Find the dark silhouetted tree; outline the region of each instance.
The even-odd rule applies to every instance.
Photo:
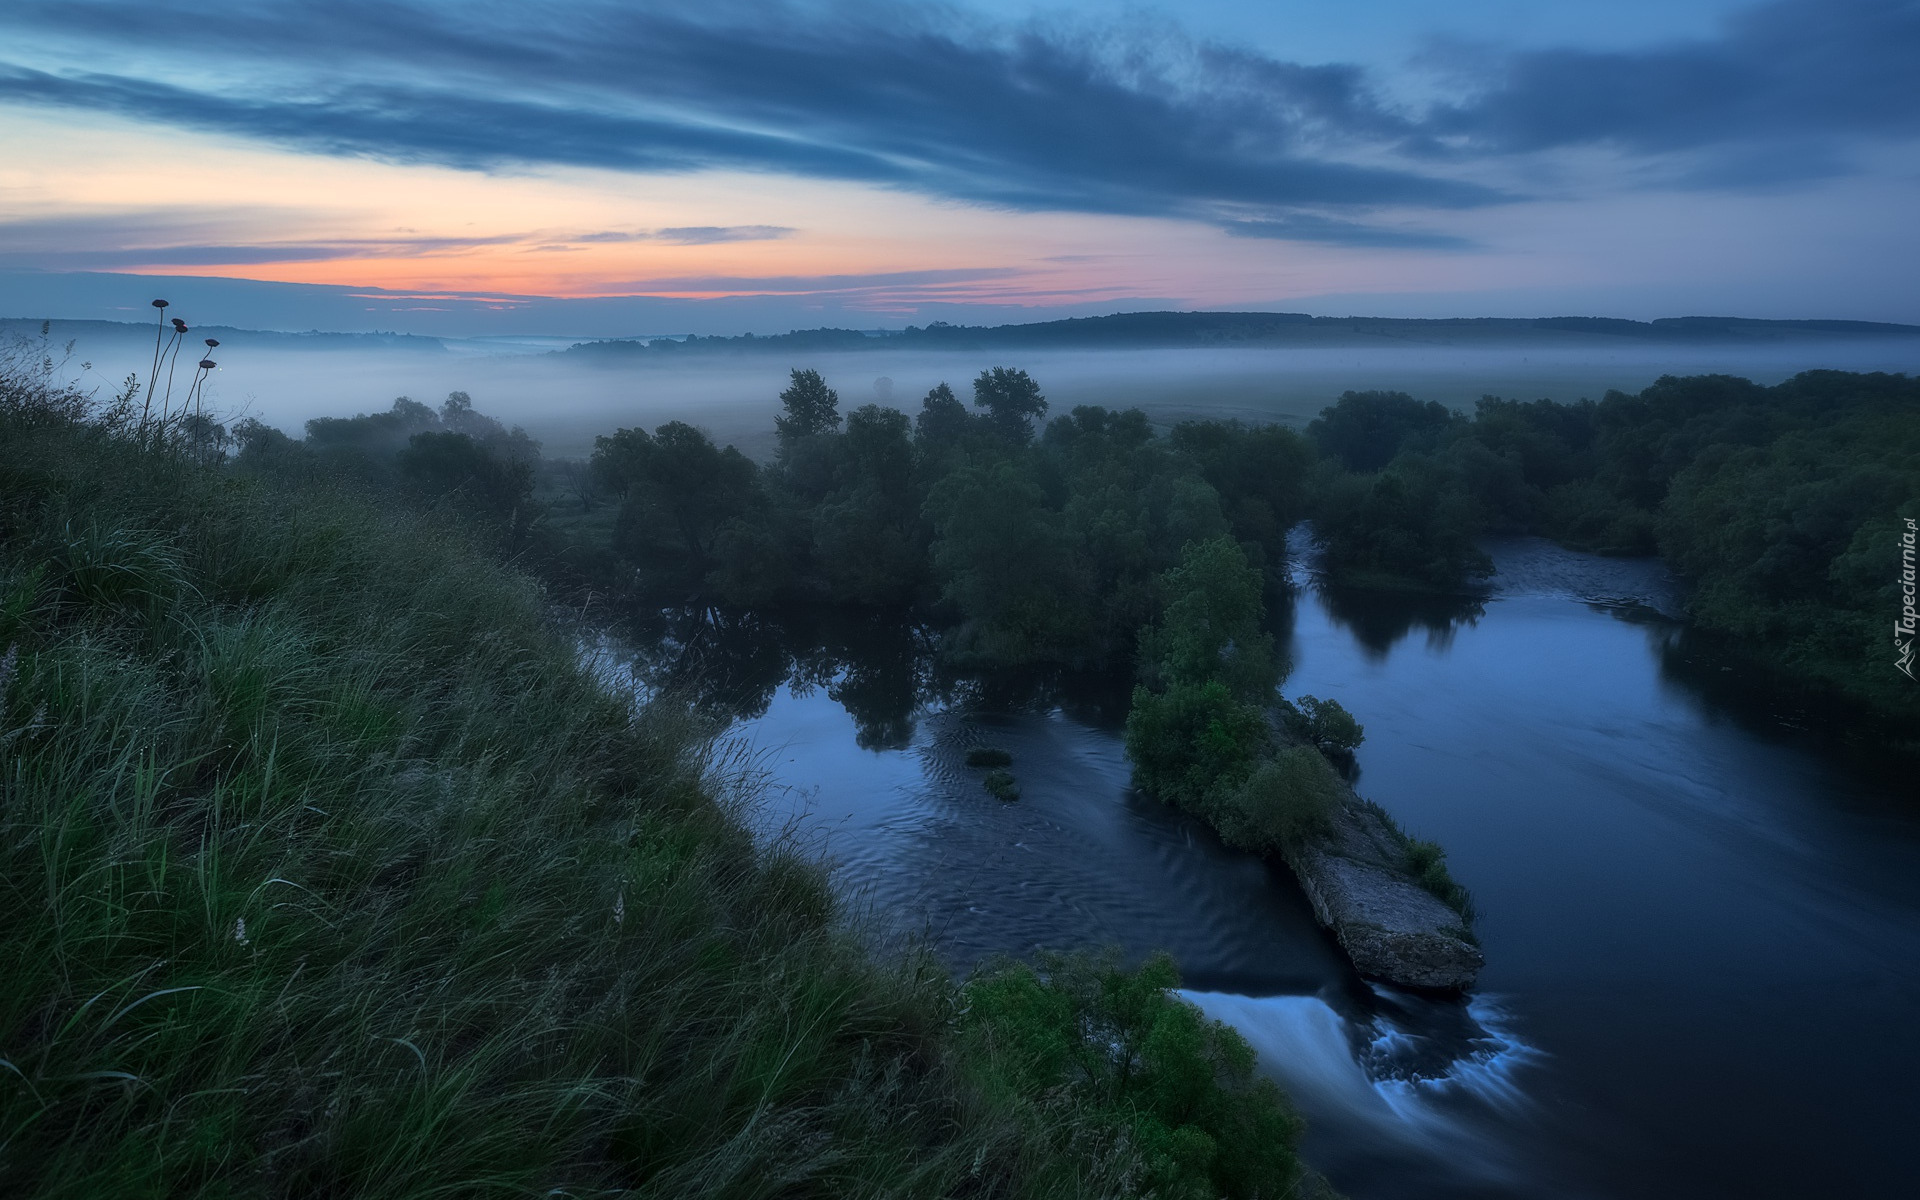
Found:
[[[1008,441],[1022,446],[1033,438],[1034,422],[1046,412],[1047,402],[1035,382],[1024,369],[996,367],[979,374],[973,385],[975,405],[986,410],[991,428]]]
[[[958,444],[966,435],[973,421],[965,407],[955,396],[949,385],[942,382],[928,392],[922,403],[922,408],[915,420],[915,437],[922,443],[930,447],[949,447]]]
[[[795,369],[791,373],[791,385],[780,393],[783,411],[776,419],[776,430],[783,447],[799,440],[832,432],[840,423],[837,392],[827,386],[819,371]]]
[[[1431,450],[1456,417],[1450,409],[1436,402],[1420,402],[1401,392],[1346,392],[1307,427],[1307,434],[1323,452],[1337,459],[1351,471],[1368,472],[1383,468],[1405,449]]]

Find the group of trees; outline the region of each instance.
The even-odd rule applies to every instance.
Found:
[[[781,397],[776,455],[762,464],[681,421],[599,437],[590,464],[542,462],[537,442],[475,411],[462,392],[435,409],[403,397],[384,413],[309,421],[304,442],[252,420],[234,426],[230,443],[242,466],[333,474],[376,484],[596,581],[697,602],[765,610],[828,606],[922,613],[945,627],[948,657],[978,665],[1132,669],[1138,633],[1166,609],[1168,576],[1187,545],[1226,537],[1270,584],[1292,525],[1310,519],[1327,573],[1338,582],[1470,594],[1491,568],[1475,541],[1485,533],[1535,533],[1602,554],[1660,554],[1693,583],[1692,614],[1702,628],[1737,635],[1799,678],[1819,679],[1876,706],[1913,706],[1885,669],[1882,624],[1898,609],[1892,552],[1903,520],[1920,516],[1920,383],[1906,377],[1812,371],[1768,388],[1728,376],[1666,377],[1640,393],[1572,403],[1482,398],[1471,416],[1393,392],[1346,392],[1301,434],[1279,427],[1192,420],[1159,434],[1140,411],[1082,407],[1046,422],[1047,399],[1026,371],[994,367],[974,379],[970,406],[944,383],[928,392],[915,415],[873,404],[842,413],[837,395],[816,371],[796,370]],[[535,484],[564,475],[587,508],[605,500],[604,521],[564,533],[543,525]]]
[[[1263,564],[1280,562],[1286,530],[1301,517],[1311,450],[1294,432],[1225,422],[1191,422],[1159,437],[1142,413],[1083,406],[1038,428],[1048,404],[1035,381],[1022,369],[994,368],[974,379],[972,411],[944,383],[928,392],[915,416],[872,404],[841,415],[837,395],[815,371],[795,370],[776,422],[778,449],[771,463],[758,464],[677,421],[653,430],[623,429],[597,440],[590,477],[620,503],[613,548],[641,582],[737,606],[824,604],[940,610],[951,616],[950,652],[991,665],[1109,666],[1129,661],[1137,631],[1159,611],[1162,575],[1188,542],[1235,537]]]
[[[518,427],[509,428],[474,409],[468,393],[452,392],[437,410],[405,396],[396,399],[388,411],[340,418],[317,418],[307,421],[302,442],[252,417],[235,424],[229,438],[241,468],[346,479],[399,494],[426,507],[443,509],[491,537],[522,549],[531,537],[538,510],[532,499],[536,474],[541,465],[540,445]]]
[[[1691,584],[1690,615],[1704,629],[1730,634],[1798,679],[1817,680],[1876,707],[1911,712],[1920,706],[1906,680],[1893,678],[1885,628],[1898,611],[1896,550],[1902,521],[1920,514],[1920,382],[1906,376],[1814,370],[1769,387],[1728,376],[1665,377],[1636,395],[1610,391],[1600,402],[1481,400],[1471,418],[1397,393],[1347,393],[1306,430],[1323,458],[1309,509],[1331,573],[1354,581],[1393,580],[1442,590],[1470,585],[1489,566],[1472,543],[1482,533],[1536,533],[1578,548],[1613,554],[1659,554]]]
[[[1324,754],[1350,751],[1360,741],[1361,729],[1337,702],[1303,698],[1304,712],[1281,699],[1277,690],[1283,670],[1266,629],[1262,581],[1240,546],[1225,536],[1187,545],[1180,564],[1165,575],[1166,602],[1162,618],[1142,631],[1139,676],[1127,721],[1125,741],[1138,787],[1192,812],[1213,826],[1229,844],[1264,854],[1283,854],[1330,830],[1343,785]]]

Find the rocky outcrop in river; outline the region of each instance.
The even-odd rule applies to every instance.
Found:
[[[1332,833],[1284,855],[1310,900],[1317,919],[1332,931],[1361,975],[1404,987],[1459,992],[1471,986],[1485,961],[1461,914],[1418,883],[1407,868],[1407,837],[1378,809],[1350,794],[1335,812]]]

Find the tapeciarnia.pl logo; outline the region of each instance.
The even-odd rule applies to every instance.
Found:
[[[1916,613],[1916,519],[1905,517],[1901,543],[1902,568],[1900,578],[1903,607],[1894,625],[1896,650],[1898,654],[1896,667],[1911,679],[1915,679],[1914,670],[1916,623],[1920,618]]]

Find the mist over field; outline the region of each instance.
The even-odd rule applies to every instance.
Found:
[[[306,419],[383,410],[399,395],[435,404],[451,391],[467,391],[478,410],[527,429],[552,457],[589,455],[595,436],[619,428],[685,420],[759,458],[771,453],[777,397],[793,368],[817,368],[840,394],[843,409],[878,402],[913,413],[928,389],[945,380],[964,398],[971,378],[992,365],[1023,367],[1039,382],[1056,417],[1079,405],[1141,408],[1162,425],[1196,415],[1301,425],[1347,390],[1398,390],[1469,411],[1482,394],[1516,399],[1597,400],[1609,389],[1636,392],[1664,374],[1727,373],[1770,385],[1807,369],[1906,372],[1920,371],[1920,339],[1807,340],[1770,344],[1676,344],[1591,347],[1209,349],[904,351],[845,353],[712,353],[670,361],[589,362],[553,352],[565,339],[417,341],[406,348],[350,342],[334,349],[288,349],[280,337],[260,343],[240,332],[224,339],[207,395],[223,415],[246,413],[298,436]],[[153,345],[138,338],[80,335],[67,369],[73,378],[107,396],[129,372],[147,374]]]

